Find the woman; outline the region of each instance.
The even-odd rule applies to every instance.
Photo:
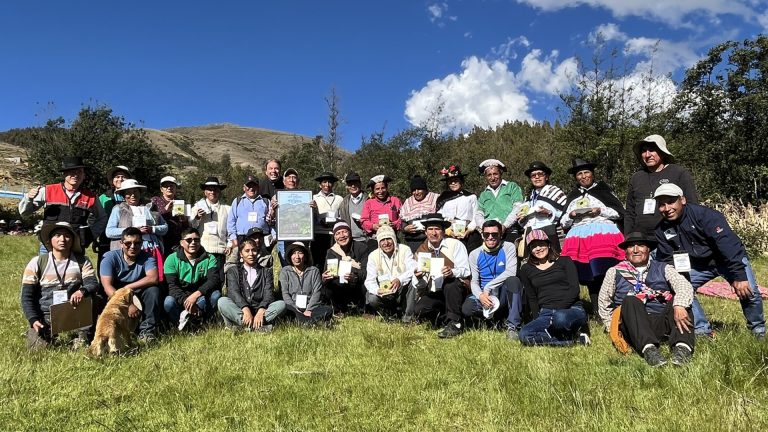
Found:
[[[606,271],[624,259],[624,251],[618,246],[624,239],[617,224],[623,222],[624,212],[623,205],[613,193],[608,185],[601,181],[595,183],[594,170],[597,165],[581,159],[574,159],[568,172],[576,178],[577,186],[567,197],[566,209],[561,219],[561,224],[567,233],[563,246],[562,254],[571,258],[575,263],[578,273],[579,282],[588,287],[593,313],[597,311],[597,299]]]
[[[426,239],[423,226],[414,222],[426,214],[435,213],[436,209],[437,194],[429,191],[425,179],[419,175],[415,175],[410,182],[411,197],[405,200],[399,212],[400,218],[404,222],[403,233],[405,242],[412,252]]]
[[[179,184],[175,177],[169,176],[165,176],[160,180],[161,195],[152,197],[151,201],[156,211],[167,221],[168,227],[167,234],[163,237],[164,253],[163,257],[167,257],[179,243],[181,238],[181,232],[188,227],[188,217],[184,214],[173,215],[173,204]]]
[[[226,273],[227,283],[227,297],[221,297],[218,301],[218,308],[226,326],[233,328],[244,327],[248,331],[271,332],[276,319],[282,315],[287,309],[283,300],[275,300],[273,292],[273,268],[261,266],[258,259],[261,248],[261,236],[254,239],[245,239],[240,248],[240,254],[241,260],[236,266],[230,267]]]
[[[116,205],[112,210],[106,228],[106,236],[111,239],[110,250],[120,250],[122,233],[125,228],[132,226],[138,228],[142,234],[142,248],[158,260],[158,271],[161,281],[163,276],[163,245],[160,238],[168,232],[168,226],[161,215],[153,211],[142,202],[141,195],[146,186],[138,184],[133,178],[122,181],[121,187],[114,191],[121,195],[124,201]]]
[[[559,221],[565,208],[566,196],[559,187],[549,184],[549,179],[553,171],[541,161],[533,161],[524,174],[530,179],[532,187],[527,201],[516,205],[504,226],[512,225],[510,219],[516,219],[519,225],[524,229],[523,236],[534,229],[540,229],[547,233],[552,240],[552,246],[556,252],[560,253],[560,244],[559,240],[562,229],[559,225]]]
[[[446,231],[446,235],[459,240],[464,244],[469,252],[482,245],[482,240],[477,232],[474,216],[477,211],[477,196],[463,188],[465,176],[458,165],[452,165],[447,168],[443,168],[440,172],[444,177],[440,180],[445,182],[445,191],[437,198],[437,212],[441,214],[445,220],[452,223],[451,227]]]
[[[322,303],[322,280],[320,271],[315,267],[311,265],[310,252],[302,242],[295,242],[286,247],[288,266],[282,268],[279,275],[279,281],[282,292],[282,296],[288,310],[293,312],[298,322],[302,323],[313,324],[321,322],[329,323],[332,318],[333,310],[331,306]]]
[[[398,197],[389,196],[388,186],[392,179],[385,175],[378,175],[370,179],[368,186],[372,191],[372,197],[365,201],[360,218],[363,230],[365,231],[369,239],[367,243],[369,252],[379,248],[375,239],[378,228],[383,225],[390,225],[395,231],[399,231],[402,227],[402,221],[399,216],[400,209],[402,205]]]
[[[574,264],[569,257],[559,256],[553,249],[549,238],[543,230],[535,229],[526,234],[525,241],[530,251],[530,256],[527,262],[522,265],[519,273],[531,312],[534,320],[523,326],[519,334],[522,345],[537,345],[568,346],[574,343],[589,344],[589,337],[584,333],[578,334],[581,327],[586,325],[587,317],[579,298],[580,289]]]
[[[114,192],[120,188],[124,180],[132,178],[130,171],[126,166],[115,166],[109,170],[106,176],[107,182],[110,187],[107,191],[99,196],[98,199],[104,211],[104,215],[111,215],[112,210],[116,204],[124,201],[123,196]],[[98,255],[97,256],[97,269],[100,264],[104,254],[110,250],[110,244],[111,240],[107,237],[105,232],[99,236],[97,246]]]

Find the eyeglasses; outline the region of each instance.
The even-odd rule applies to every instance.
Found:
[[[492,238],[496,239],[500,238],[500,236],[501,234],[497,232],[484,232],[483,231],[482,236],[485,239]]]
[[[544,177],[547,175],[543,172],[534,172],[530,174],[530,178],[533,178]]]
[[[169,188],[176,187],[176,184],[171,183],[161,184],[162,189],[163,188]]]
[[[199,237],[197,238],[189,238],[181,239],[184,241],[189,244],[194,243],[198,243],[202,240]]]
[[[136,247],[140,247],[142,243],[141,241],[137,241],[129,242],[124,241],[121,243],[127,247],[127,248]]]

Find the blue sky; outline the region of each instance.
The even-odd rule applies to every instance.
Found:
[[[327,132],[327,109],[324,99],[335,87],[343,120],[340,130],[345,148],[357,149],[362,137],[383,130],[388,136],[412,124],[424,124],[441,107],[440,128],[457,132],[476,126],[491,127],[506,120],[556,120],[558,97],[578,75],[577,58],[590,59],[589,41],[598,31],[630,61],[629,78],[636,77],[648,68],[650,47],[658,45],[653,60],[660,99],[674,95],[674,83],[662,77],[668,73],[677,78],[712,46],[725,40],[750,38],[768,29],[768,7],[763,0],[623,0],[351,1],[140,1],[119,3],[76,0],[5,2],[0,6],[4,37],[0,38],[0,130],[42,124],[49,117],[63,116],[70,121],[83,104],[107,104],[130,122],[157,129],[225,122],[315,136]]]

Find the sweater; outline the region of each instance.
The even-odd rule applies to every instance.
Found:
[[[471,272],[471,285],[472,295],[478,298],[484,292],[498,297],[500,294],[500,289],[510,277],[516,276],[517,270],[517,253],[514,244],[509,242],[504,242],[501,248],[494,253],[488,253],[481,247],[474,250],[469,254],[469,264]],[[505,259],[499,259],[503,253]]]
[[[303,311],[304,310],[311,311],[316,307],[322,304],[322,284],[321,273],[317,267],[310,266],[305,269],[303,274],[300,278],[293,266],[286,266],[281,269],[279,276],[279,282],[283,299],[287,307],[297,310]],[[296,300],[298,295],[306,295],[308,299],[306,309],[301,309],[297,307]]]
[[[345,196],[339,209],[339,218],[351,226],[352,237],[354,241],[366,241],[367,237],[365,232],[362,228],[361,220],[352,218],[352,214],[356,214],[359,217],[362,213],[364,205],[368,198],[361,192],[360,197],[361,199],[359,203],[355,204],[351,195]]]
[[[207,212],[198,219],[194,217],[190,218],[190,226],[196,228],[200,233],[202,246],[207,252],[215,254],[224,254],[228,244],[227,220],[231,207],[221,201],[217,204],[210,204],[205,197],[196,203],[192,210],[194,215],[198,209],[202,209]],[[215,232],[213,228],[215,225]]]
[[[523,201],[522,190],[516,183],[510,181],[502,180],[500,186],[495,190],[488,185],[478,198],[477,204],[478,208],[475,217],[475,223],[477,227],[481,227],[486,220],[493,219],[503,223],[512,211],[514,205]]]
[[[402,205],[398,197],[389,196],[384,202],[376,198],[369,199],[365,202],[361,216],[362,229],[372,236],[376,234],[373,226],[379,223],[379,215],[384,214],[388,215],[391,226],[395,231],[399,231],[402,226],[402,221],[399,216],[400,209]]]
[[[580,302],[579,297],[580,288],[577,271],[574,263],[569,257],[561,256],[547,269],[541,270],[529,262],[522,265],[519,273],[531,312],[534,317],[538,316],[540,308],[544,308],[557,310],[569,308]]]

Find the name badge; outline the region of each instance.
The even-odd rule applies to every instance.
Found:
[[[66,290],[56,290],[54,291],[53,292],[53,297],[52,304],[55,305],[66,303],[68,301],[67,292]]]
[[[331,224],[336,222],[336,213],[332,211],[333,212],[327,212],[325,218],[326,223]]]
[[[248,221],[251,222],[257,222],[258,220],[258,213],[256,212],[249,212],[248,215]]]
[[[205,232],[208,234],[216,236],[218,228],[218,222],[207,222],[209,223],[205,223]]]
[[[678,273],[687,272],[691,272],[691,267],[690,258],[688,253],[679,253],[673,255],[673,260],[675,269]]]
[[[644,215],[654,214],[656,209],[656,202],[654,199],[650,198],[651,199],[644,199],[643,214],[646,214]]]
[[[296,298],[296,305],[298,309],[306,309],[307,305],[308,297],[307,295],[298,294]]]

